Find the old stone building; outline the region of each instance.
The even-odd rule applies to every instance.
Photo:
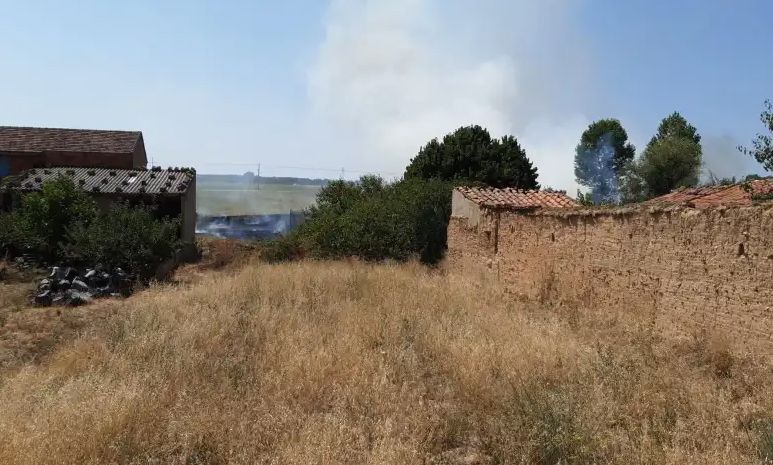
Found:
[[[476,268],[482,265],[489,267],[498,259],[501,221],[503,216],[524,214],[543,209],[558,209],[575,208],[580,205],[561,191],[555,192],[529,190],[527,191],[509,188],[500,189],[459,187],[452,192],[452,212],[448,235],[448,255],[451,263],[461,263]]]
[[[620,312],[639,317],[643,323],[687,337],[717,333],[726,336],[736,345],[763,347],[773,353],[773,201],[773,178],[742,184],[681,190],[636,206],[612,208],[580,208],[568,199],[552,199],[544,193],[521,194],[495,189],[457,189],[453,195],[452,215],[448,233],[448,266],[466,273],[480,272],[497,277],[513,294],[555,306],[593,311]]]
[[[0,126],[0,177],[17,174],[27,169],[62,166],[73,167],[140,169],[147,167],[147,158],[142,133],[138,131],[117,131]]]

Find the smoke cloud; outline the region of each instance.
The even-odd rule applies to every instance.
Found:
[[[615,203],[620,200],[618,176],[614,168],[616,152],[613,142],[613,135],[609,132],[600,137],[592,147],[578,149],[578,165],[589,183],[591,199],[595,204],[610,203]]]
[[[464,0],[449,6],[439,0],[333,0],[326,17],[325,36],[308,73],[308,91],[313,107],[313,117],[337,141],[335,145],[353,153],[358,165],[399,174],[421,146],[434,137],[440,137],[463,125],[478,124],[488,128],[495,138],[511,133],[520,141],[539,170],[541,185],[573,191],[576,187],[572,163],[575,145],[589,121],[580,109],[587,108],[592,98],[588,83],[590,64],[580,37],[575,33],[571,18],[577,2],[569,0],[551,0],[539,3],[527,0],[477,2]]]
[[[703,151],[703,162],[701,179],[704,181],[709,181],[712,175],[717,178],[730,178],[734,177],[740,179],[747,175],[752,174],[765,175],[761,165],[751,157],[742,153],[737,149],[739,142],[730,136],[704,136],[701,142]]]

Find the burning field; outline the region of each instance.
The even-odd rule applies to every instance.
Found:
[[[315,203],[315,198],[322,186],[315,185],[266,183],[259,185],[249,182],[242,176],[199,175],[197,191],[197,214],[196,234],[209,237],[236,239],[271,239],[287,233],[303,221],[303,211]]]
[[[224,215],[210,216],[198,215],[195,234],[220,238],[237,239],[272,239],[287,233],[302,223],[304,217],[303,213],[285,213],[283,214],[245,215],[228,216]]]

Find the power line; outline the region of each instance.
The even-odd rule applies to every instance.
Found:
[[[306,167],[283,165],[268,165],[260,163],[233,163],[225,162],[211,163],[202,163],[202,165],[215,166],[238,166],[257,167],[259,172],[261,167],[276,169],[284,169],[310,171],[333,172],[340,173],[343,178],[345,173],[360,174],[372,174],[374,173],[393,176],[399,176],[401,173],[390,172],[377,170],[354,170],[342,168]]]

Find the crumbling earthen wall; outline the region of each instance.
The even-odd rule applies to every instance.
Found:
[[[461,218],[453,218],[449,230],[449,262],[452,267],[467,270],[477,264],[495,273],[515,293],[559,305],[633,312],[648,318],[659,328],[689,334],[705,331],[720,332],[743,344],[751,342],[773,349],[773,204],[749,207],[699,210],[688,208],[552,211],[526,213],[486,212],[487,220],[476,226]]]
[[[468,274],[472,271],[481,272],[491,269],[495,258],[494,245],[494,219],[490,217],[483,221],[470,224],[466,218],[451,217],[448,229],[448,248],[446,256],[447,262],[456,270]]]

